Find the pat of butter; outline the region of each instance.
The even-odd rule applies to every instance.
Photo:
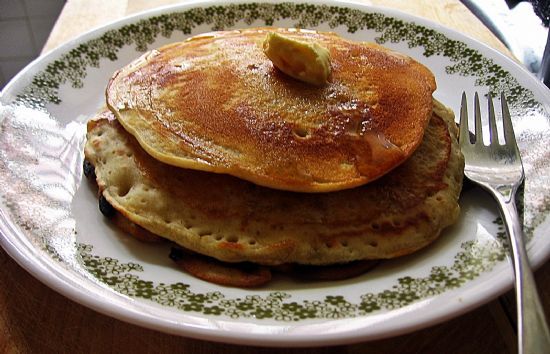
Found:
[[[320,86],[326,83],[331,71],[330,60],[330,54],[327,49],[314,42],[310,43],[297,40],[284,36],[274,32],[269,32],[264,40],[263,47],[264,52],[277,68],[286,74],[296,79],[315,85]]]

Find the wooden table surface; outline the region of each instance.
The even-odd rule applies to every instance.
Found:
[[[223,344],[174,336],[129,324],[100,314],[63,297],[32,277],[0,248],[0,353],[148,353],[152,352],[205,353],[302,353],[515,353],[514,298],[510,292],[475,310],[441,324],[422,330],[388,339],[337,347],[307,348],[263,348]],[[171,0],[68,0],[44,48],[46,52],[90,29],[134,13],[159,6],[183,2]],[[505,47],[458,0],[431,1],[427,0],[365,0],[364,3],[394,8],[435,21],[471,36],[509,55]],[[550,263],[546,262],[537,272],[536,276],[547,317],[550,318]]]

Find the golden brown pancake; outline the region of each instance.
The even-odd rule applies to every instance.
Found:
[[[427,68],[409,57],[391,51],[375,44],[354,42],[332,33],[265,28],[209,33],[151,51],[114,74],[106,89],[107,103],[125,129],[136,138],[146,152],[163,163],[185,168],[232,175],[268,187],[285,190],[307,192],[325,192],[355,187],[377,179],[405,161],[419,145],[432,113],[432,93],[436,87],[433,75]],[[298,81],[278,71],[262,51],[262,43],[268,31],[275,31],[302,41],[315,41],[330,51],[332,73],[326,86],[318,87]]]
[[[345,263],[357,260],[391,258],[411,253],[429,244],[438,237],[442,229],[456,221],[459,211],[458,198],[462,183],[463,159],[456,142],[456,128],[452,112],[437,104],[421,145],[408,160],[382,178],[363,186],[331,193],[302,193],[283,191],[267,188],[227,175],[180,168],[165,164],[151,157],[125,129],[107,112],[98,120],[89,122],[85,156],[95,166],[96,180],[102,195],[115,209],[132,222],[155,234],[174,242],[189,250],[227,262],[251,262],[264,265],[274,265],[292,263],[319,265]]]

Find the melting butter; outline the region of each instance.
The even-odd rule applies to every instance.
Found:
[[[263,43],[263,49],[265,54],[273,63],[276,67],[284,73],[294,78],[313,85],[320,86],[324,85],[327,81],[331,71],[330,60],[330,54],[328,50],[317,43],[312,43],[300,41],[274,32],[269,32],[266,37]]]

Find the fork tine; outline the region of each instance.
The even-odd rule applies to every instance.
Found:
[[[503,122],[505,144],[512,146],[517,150],[518,150],[514,132],[510,114],[505,96],[501,93],[501,103]]]
[[[483,145],[483,136],[482,129],[481,116],[480,107],[479,96],[477,92],[476,92],[474,96],[474,109],[475,137],[475,143]]]
[[[470,138],[468,122],[468,118],[467,101],[466,94],[464,91],[462,94],[461,109],[460,113],[459,130],[459,142],[461,146],[471,143]]]
[[[492,98],[489,94],[488,101],[488,108],[489,130],[489,139],[490,145],[499,145],[498,132],[496,122],[494,107],[492,99]]]

